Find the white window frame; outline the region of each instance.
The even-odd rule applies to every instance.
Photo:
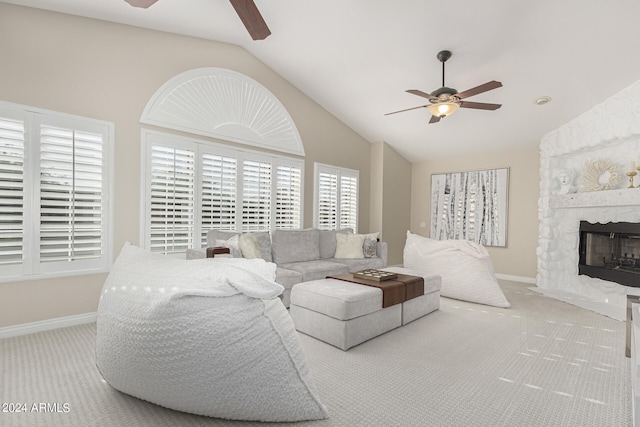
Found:
[[[268,163],[272,164],[270,223],[269,230],[260,230],[265,231],[275,230],[276,224],[276,211],[275,207],[277,183],[275,172],[278,166],[288,166],[300,168],[300,229],[304,220],[304,159],[289,157],[273,154],[268,154],[254,150],[231,147],[227,145],[193,138],[146,129],[142,129],[141,140],[141,213],[140,241],[144,248],[150,248],[151,244],[150,226],[151,222],[151,201],[150,194],[151,172],[150,155],[153,145],[159,145],[180,147],[192,150],[195,154],[196,163],[194,199],[193,226],[190,247],[199,248],[204,246],[201,236],[208,230],[203,230],[201,224],[202,192],[202,176],[201,163],[203,154],[210,154],[236,158],[236,174],[238,178],[236,182],[235,231],[240,232],[245,231],[242,227],[242,205],[243,183],[242,178],[243,162],[247,160]],[[185,251],[175,251],[174,255],[179,256]]]
[[[356,204],[357,209],[355,217],[355,225],[354,232],[358,232],[359,202],[359,171],[357,170],[334,166],[315,162],[314,165],[314,212],[313,223],[315,228],[321,228],[319,221],[320,197],[320,174],[323,173],[335,175],[337,180],[337,200],[336,223],[334,228],[342,228],[340,223],[341,205],[341,181],[343,177],[355,178],[357,187],[355,204]]]
[[[23,228],[22,247],[22,262],[9,265],[0,265],[0,283],[102,273],[108,272],[112,263],[113,241],[113,145],[115,125],[110,122],[32,107],[8,102],[0,101],[0,117],[21,120],[24,124],[23,193],[23,203],[22,224]],[[101,215],[100,222],[101,228],[100,257],[93,259],[80,259],[57,261],[41,261],[40,250],[40,208],[41,186],[40,167],[41,125],[50,126],[59,126],[70,130],[100,134],[102,138],[101,195]]]

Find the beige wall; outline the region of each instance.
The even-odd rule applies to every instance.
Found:
[[[537,205],[539,194],[539,150],[533,150],[493,153],[482,156],[449,158],[444,160],[414,164],[412,174],[411,232],[429,237],[430,228],[430,184],[431,174],[438,173],[470,171],[484,169],[509,167],[509,189],[507,248],[488,247],[496,273],[532,278],[536,277],[536,252],[538,228]],[[420,227],[423,222],[426,227]]]
[[[388,243],[388,265],[398,265],[402,264],[403,251],[406,238],[406,232],[409,228],[410,220],[410,212],[407,208],[411,203],[411,163],[399,154],[385,142],[372,144],[371,153],[371,182],[370,219],[369,228],[371,232],[380,232],[380,239]]]
[[[242,48],[225,44],[0,3],[0,90],[0,100],[115,122],[115,192],[114,251],[116,255],[126,240],[137,244],[139,238],[140,138],[141,126],[138,121],[144,107],[155,91],[168,80],[181,72],[200,67],[218,67],[231,69],[249,76],[268,88],[282,103],[289,112],[298,128],[305,148],[305,227],[311,226],[313,215],[313,162],[318,162],[360,170],[360,232],[368,232],[369,220],[370,144]],[[0,327],[95,311],[105,275],[93,275],[0,284]]]
[[[383,194],[382,211],[383,218],[381,232],[382,239],[388,243],[388,265],[400,265],[403,261],[403,252],[406,239],[406,232],[410,226],[410,210],[406,208],[411,206],[412,164],[386,143],[382,143],[383,149],[382,161],[383,179]]]

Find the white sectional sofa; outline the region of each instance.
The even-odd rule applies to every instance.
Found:
[[[207,247],[228,246],[235,255],[250,258],[261,258],[268,262],[273,262],[277,265],[276,274],[276,282],[284,286],[282,300],[285,306],[289,308],[291,288],[298,283],[321,279],[331,275],[353,272],[371,268],[375,269],[387,267],[387,242],[375,241],[375,254],[369,252],[370,257],[366,257],[364,248],[362,257],[344,258],[336,258],[337,242],[336,234],[353,234],[352,229],[336,230],[319,230],[314,228],[301,230],[278,230],[271,232],[241,233],[210,230],[207,234]],[[187,259],[206,258],[206,249],[187,250]],[[240,242],[234,249],[235,241]]]

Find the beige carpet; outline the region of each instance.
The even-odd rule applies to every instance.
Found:
[[[572,426],[622,427],[631,425],[630,375],[629,360],[624,357],[625,323],[529,291],[526,284],[502,281],[503,288],[512,305],[511,309],[499,309],[442,298],[441,310],[345,352],[303,335],[301,339],[322,398],[329,409],[331,419],[297,424],[303,426],[545,426]],[[76,327],[0,340],[0,403],[26,403],[28,413],[0,412],[0,426],[235,426],[260,424],[227,421],[178,413],[119,393],[103,382],[95,367],[94,347],[95,323]],[[49,404],[44,413],[31,411],[34,403]]]

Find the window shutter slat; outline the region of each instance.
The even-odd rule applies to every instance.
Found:
[[[337,227],[338,190],[337,183],[338,176],[335,174],[320,172],[318,179],[318,187],[319,191],[318,198],[318,229],[327,230],[336,229]]]
[[[271,229],[271,164],[257,161],[245,160],[243,163],[243,183],[242,206],[242,231],[262,231]]]
[[[236,204],[237,182],[237,159],[230,157],[204,153],[202,157],[202,169],[201,173],[202,179],[201,206],[201,245],[206,246],[206,235],[209,230],[236,231]]]
[[[24,125],[22,121],[0,118],[0,265],[21,264],[23,256],[23,235],[24,231],[23,206],[24,193],[23,189],[24,149]]]
[[[277,167],[276,178],[276,229],[297,229],[302,228],[301,208],[302,196],[302,171],[300,167],[284,166],[280,165]]]
[[[195,156],[194,152],[190,150],[159,145],[153,145],[151,149],[150,216],[150,248],[152,252],[173,253],[183,252],[189,248],[193,247]]]
[[[40,139],[40,262],[70,261],[102,258],[103,252],[103,208],[103,158],[102,135],[71,129],[42,125]]]

